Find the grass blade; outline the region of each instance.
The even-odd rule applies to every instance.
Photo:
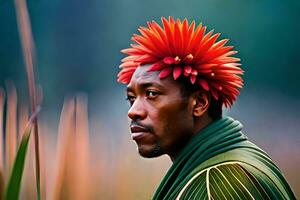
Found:
[[[0,174],[2,170],[2,172],[3,173],[4,168],[4,154],[3,150],[4,144],[3,137],[4,139],[3,128],[3,122],[4,108],[5,98],[5,94],[4,89],[0,87]],[[4,194],[2,193],[1,192],[1,187],[0,189],[0,194]],[[4,175],[2,174],[2,176]],[[1,196],[0,198],[1,200]]]
[[[5,179],[7,179],[7,175],[11,173],[11,171],[16,154],[17,144],[16,126],[17,116],[16,112],[17,110],[17,96],[16,89],[12,81],[8,81],[6,82],[7,90],[7,103],[6,108],[7,106],[6,119],[6,126],[5,130],[6,134],[6,142],[5,140],[6,146],[6,158],[5,175],[4,173]]]
[[[38,113],[40,109],[37,109],[37,110],[31,117],[25,129],[25,131],[22,137],[22,139],[16,155],[16,157],[12,170],[10,178],[9,178],[5,193],[5,199],[8,200],[18,200],[22,178],[23,173],[24,169],[25,160],[28,147],[29,140],[31,133],[33,121],[36,119],[37,113]]]
[[[31,127],[24,135],[22,139],[17,153],[15,162],[14,163],[12,171],[7,187],[5,197],[6,200],[17,200],[19,196],[20,191],[20,187],[23,173],[25,160],[27,149],[31,131]]]
[[[4,184],[4,179],[1,169],[0,171],[0,200],[3,200]]]
[[[31,108],[32,113],[36,113],[37,102],[36,87],[34,73],[34,66],[35,62],[34,57],[34,44],[31,29],[31,25],[26,0],[14,0],[15,4],[17,18],[17,22],[22,46],[26,69],[28,81],[29,93]],[[39,200],[41,199],[40,192],[40,171],[39,144],[38,123],[37,118],[35,118],[33,127],[35,146],[35,156],[36,162],[35,160],[36,179],[37,199]]]

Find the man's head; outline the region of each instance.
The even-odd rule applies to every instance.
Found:
[[[163,28],[154,21],[148,23],[148,27],[139,27],[140,35],[134,34],[132,38],[137,44],[132,44],[130,48],[121,51],[129,55],[123,59],[120,66],[121,70],[118,75],[118,82],[128,84],[128,98],[131,104],[128,115],[132,120],[132,126],[133,138],[138,144],[140,154],[146,157],[153,157],[166,153],[174,158],[190,138],[198,131],[213,120],[220,118],[222,114],[222,106],[230,107],[236,99],[243,84],[243,79],[239,76],[244,73],[239,66],[239,59],[231,56],[237,53],[232,46],[225,46],[228,40],[224,39],[216,42],[220,34],[212,31],[206,33],[206,27],[201,24],[196,27],[194,21],[189,25],[186,19],[181,22],[170,17],[169,20],[162,18]]]
[[[192,136],[205,126],[212,121],[212,117],[208,113],[208,109],[210,105],[210,98],[208,93],[201,89],[186,90],[187,84],[191,85],[189,82],[185,83],[184,80],[180,81],[176,81],[170,77],[163,79],[159,79],[157,71],[151,72],[148,71],[151,65],[145,65],[137,68],[132,77],[130,82],[127,87],[127,94],[130,105],[128,116],[131,120],[131,125],[132,137],[136,142],[138,146],[138,150],[141,155],[145,157],[155,157],[164,154],[168,154],[171,158],[175,158],[179,152],[186,144]]]

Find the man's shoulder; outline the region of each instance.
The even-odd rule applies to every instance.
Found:
[[[223,199],[273,199],[274,195],[277,199],[285,199],[286,195],[282,194],[280,190],[278,190],[276,186],[263,172],[263,170],[258,169],[246,163],[241,162],[237,161],[229,161],[221,163],[210,166],[198,171],[191,176],[188,181],[183,187],[176,199]]]

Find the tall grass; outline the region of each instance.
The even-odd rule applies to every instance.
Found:
[[[32,35],[31,30],[31,25],[27,7],[26,0],[14,0],[15,4],[18,26],[23,52],[23,57],[24,57],[28,83],[30,101],[31,113],[35,113],[38,105],[37,104],[36,86],[34,72],[34,66],[35,62],[34,57],[34,44]],[[34,120],[34,129],[33,127],[35,146],[35,160],[36,180],[37,198],[40,199],[40,166],[39,145],[38,122],[37,116]]]
[[[85,97],[80,95],[74,98],[66,100],[62,113],[59,128],[57,156],[58,161],[56,166],[55,175],[56,178],[54,184],[53,199],[90,199],[90,186],[92,174],[90,174],[89,148],[88,127],[88,123],[86,101]]]
[[[0,86],[0,200],[4,199],[3,198],[4,190],[4,173],[3,175],[4,169],[4,161],[3,154],[4,156],[3,149],[4,144],[3,139],[3,117],[4,109],[5,95],[4,91]]]
[[[11,82],[7,82],[7,106],[6,127],[6,143],[5,141],[6,147],[6,155],[5,159],[6,157],[5,169],[6,173],[4,174],[8,175],[9,174],[13,164],[16,153],[17,140],[16,119],[17,99],[17,95],[16,90],[14,86]]]
[[[51,199],[55,200],[62,199],[66,200],[70,199],[74,200],[89,199],[134,199],[135,194],[141,193],[138,199],[150,198],[153,188],[149,191],[145,193],[147,186],[151,181],[144,179],[145,185],[142,190],[136,191],[137,182],[130,176],[131,163],[135,163],[134,167],[139,167],[138,162],[127,159],[122,155],[112,156],[114,155],[107,156],[107,149],[112,147],[99,144],[92,152],[90,142],[88,113],[87,110],[87,97],[82,94],[77,95],[71,98],[66,98],[62,111],[59,125],[57,133],[44,122],[42,128],[39,127],[37,117],[37,105],[41,103],[41,98],[38,97],[36,87],[34,69],[35,60],[34,53],[34,44],[31,32],[31,28],[26,1],[24,0],[15,0],[17,19],[27,75],[28,83],[30,108],[31,112],[28,112],[28,106],[22,102],[18,105],[16,89],[10,81],[7,85],[6,90],[7,96],[5,100],[5,91],[0,88],[0,130],[5,132],[0,132],[0,198],[3,199],[3,194],[6,194],[5,198],[11,200],[19,198],[19,192],[21,199]],[[30,132],[25,127],[26,123],[31,125],[33,122],[33,128],[34,138],[30,136]],[[135,171],[134,177],[143,179],[141,175]],[[31,118],[31,123],[27,123],[30,115],[35,115]],[[2,124],[6,119],[5,130]],[[44,134],[39,135],[39,130]],[[53,137],[57,136],[56,141]],[[5,137],[5,141],[1,140]]]
[[[44,113],[44,120],[40,120],[40,130],[43,133],[40,138],[40,145],[41,191],[41,198],[53,200],[84,199],[149,199],[160,179],[170,163],[167,159],[149,164],[149,161],[141,160],[137,154],[135,146],[132,142],[129,142],[130,137],[122,137],[115,141],[111,134],[103,134],[100,129],[97,135],[93,135],[89,134],[88,100],[86,95],[82,94],[78,94],[73,97],[66,98],[61,114],[58,127],[53,127],[49,126],[49,121],[56,120],[47,118],[47,113]],[[21,186],[20,199],[29,200],[37,199],[37,195],[35,187],[34,152],[34,138],[30,137]],[[28,121],[28,106],[20,103],[16,111],[16,121],[8,125],[17,130],[17,137],[14,138],[16,146],[19,147],[21,138],[25,128],[20,121]],[[6,88],[7,97],[5,101],[4,89],[0,89],[0,115],[7,119],[9,114],[7,111],[11,103],[8,103],[8,98],[13,92],[7,90],[16,90],[13,86]],[[2,192],[4,181],[7,185],[12,170],[11,165],[4,174],[2,181]],[[7,126],[1,134],[7,135]],[[8,148],[14,143],[4,145]],[[5,152],[3,144],[0,151]],[[6,159],[2,158],[1,167]],[[3,170],[0,170],[0,174],[3,174]]]

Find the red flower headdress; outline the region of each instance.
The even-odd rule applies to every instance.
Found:
[[[181,22],[178,18],[175,22],[171,16],[168,20],[162,17],[163,28],[154,21],[148,23],[148,28],[142,26],[138,29],[141,35],[134,34],[132,38],[137,44],[131,44],[131,48],[128,48],[121,51],[121,52],[129,55],[122,60],[123,63],[120,66],[121,70],[118,75],[118,81],[125,84],[129,83],[133,74],[137,67],[143,64],[153,64],[148,71],[160,71],[159,77],[164,78],[172,74],[175,80],[182,75],[190,78],[192,84],[199,84],[202,88],[210,93],[217,101],[219,98],[226,107],[231,106],[239,94],[238,88],[243,88],[243,81],[240,75],[244,74],[239,65],[240,58],[230,57],[238,52],[232,50],[234,46],[225,46],[229,39],[225,39],[215,42],[221,33],[213,34],[213,30],[205,34],[206,27],[201,24],[195,29],[195,24],[194,20],[189,26],[187,19],[185,19]]]

